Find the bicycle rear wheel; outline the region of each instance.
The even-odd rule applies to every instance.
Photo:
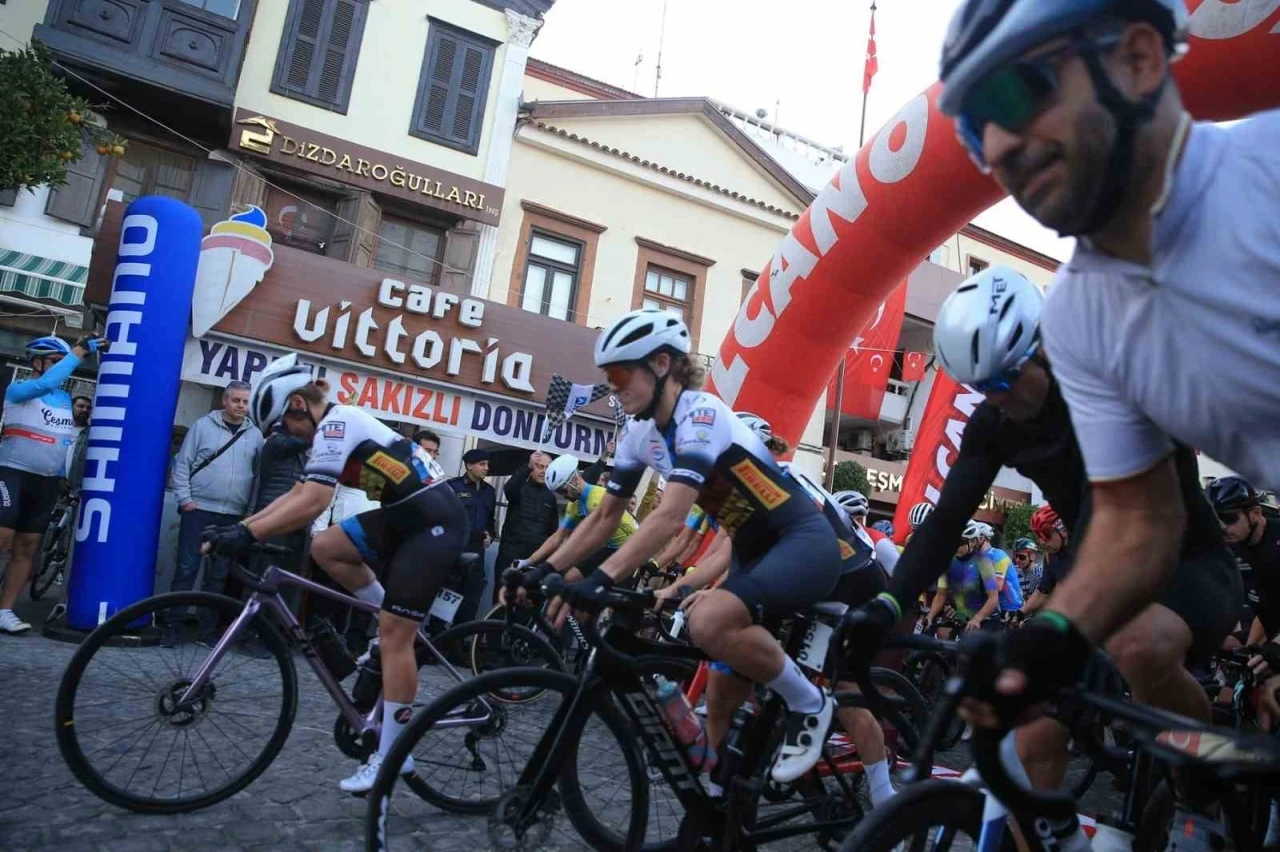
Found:
[[[61,574],[65,576],[69,561],[71,525],[71,507],[66,506],[56,513],[49,527],[45,529],[36,552],[36,561],[31,572],[29,594],[33,601],[40,600],[47,592]]]
[[[529,794],[517,782],[547,728],[562,722],[579,690],[579,680],[567,674],[543,669],[518,668],[494,671],[458,685],[425,707],[396,740],[370,793],[366,835],[369,850],[385,850],[410,844],[412,836],[431,829],[421,812],[392,803],[401,765],[412,754],[417,775],[433,792],[427,801],[452,813],[484,819],[490,841],[501,846],[537,840],[562,849],[590,849],[586,842],[563,828],[563,817],[585,839],[602,820],[600,802],[607,810],[603,819],[626,827],[617,834],[627,840],[644,837],[648,784],[626,723],[610,700],[596,701],[565,758],[566,766],[552,796],[540,805],[535,821],[517,838],[508,819]],[[543,700],[512,705],[489,701],[490,694],[514,690],[539,690]],[[591,820],[584,817],[584,809],[595,815]]]
[[[73,656],[59,686],[55,707],[58,748],[74,776],[97,796],[116,806],[143,813],[184,813],[207,807],[243,789],[268,767],[288,737],[297,707],[296,672],[283,636],[261,615],[251,622],[254,635],[226,651],[197,700],[181,707],[178,701],[211,652],[195,643],[197,627],[184,619],[188,607],[204,613],[211,623],[228,623],[244,610],[240,602],[215,594],[188,592],[155,596],[124,609],[93,631]],[[174,622],[174,647],[139,644],[138,630]]]
[[[901,849],[917,852],[952,849],[976,849],[982,826],[983,794],[969,785],[955,781],[931,780],[911,785],[869,813],[841,845],[840,852],[896,852]],[[1006,830],[1006,844],[1011,839]]]

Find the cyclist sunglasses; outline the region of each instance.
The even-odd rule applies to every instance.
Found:
[[[629,362],[609,365],[603,368],[606,380],[614,391],[620,390],[629,384],[635,371],[640,367],[640,362]]]
[[[1121,37],[1118,33],[1089,41],[1078,41],[1046,54],[1014,61],[992,71],[976,83],[966,96],[955,122],[957,135],[975,164],[984,172],[990,171],[990,165],[985,161],[983,138],[988,123],[993,123],[1012,134],[1020,134],[1057,101],[1059,86],[1058,68],[1064,60],[1089,51],[1095,51],[1117,44]]]
[[[1024,355],[1015,364],[998,374],[987,379],[971,382],[970,386],[981,393],[1008,392],[1021,373],[1027,362],[1039,347],[1040,339],[1037,333],[1030,347]]]

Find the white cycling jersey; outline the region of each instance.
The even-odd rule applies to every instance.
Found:
[[[425,488],[445,481],[443,470],[427,453],[407,438],[398,434],[362,409],[347,405],[331,405],[317,425],[316,433],[304,472],[304,479],[336,487],[342,485],[362,490],[371,499],[389,507],[408,499]]]

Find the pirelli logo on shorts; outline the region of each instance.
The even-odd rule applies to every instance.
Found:
[[[404,482],[410,476],[411,468],[406,464],[396,459],[384,452],[378,451],[371,455],[366,463],[370,467],[380,472],[390,481],[396,484]]]
[[[772,510],[786,502],[791,496],[787,491],[774,482],[750,459],[745,459],[739,463],[732,465],[730,469],[747,490],[767,509]]]

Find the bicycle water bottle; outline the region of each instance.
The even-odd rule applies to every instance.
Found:
[[[339,682],[350,675],[356,668],[356,661],[331,623],[324,620],[318,620],[308,633],[308,637],[325,667]]]
[[[685,748],[695,768],[709,771],[716,765],[717,757],[715,750],[709,743],[703,723],[693,710],[682,690],[673,682],[667,681],[660,684],[656,691],[657,702],[677,742]]]
[[[382,689],[382,675],[380,657],[380,646],[374,643],[369,650],[369,658],[359,666],[358,673],[351,692],[352,703],[363,712],[372,709]]]

